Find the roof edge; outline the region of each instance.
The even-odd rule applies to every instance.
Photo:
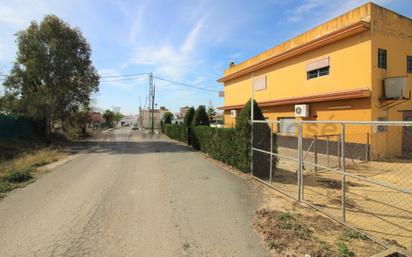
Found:
[[[332,32],[325,35],[301,45],[297,46],[279,54],[268,58],[250,66],[240,70],[231,74],[218,79],[217,82],[223,83],[234,79],[251,73],[255,71],[285,60],[307,52],[321,47],[330,43],[338,41],[360,33],[370,29],[370,22],[365,20],[361,20],[357,22]]]
[[[299,97],[288,98],[276,99],[268,101],[258,102],[259,107],[266,107],[279,106],[293,104],[301,104],[308,103],[321,102],[341,100],[351,99],[366,98],[371,96],[371,92],[369,88],[358,88],[360,89],[355,89],[342,91],[338,91],[327,93],[322,94],[310,95]],[[233,105],[218,107],[219,110],[224,110],[241,109],[244,107],[244,103],[240,105]]]

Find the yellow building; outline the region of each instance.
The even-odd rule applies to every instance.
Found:
[[[249,59],[236,65],[232,63],[218,81],[224,83],[224,106],[219,109],[224,109],[225,127],[234,126],[236,116],[251,96],[253,83],[255,88],[254,96],[267,119],[281,121],[290,119],[303,120],[371,121],[386,120],[393,121],[412,120],[412,102],[410,98],[412,86],[412,20],[375,4],[367,3]],[[412,134],[407,135],[405,129],[400,127],[380,128],[369,126],[346,128],[354,133],[348,133],[347,141],[356,144],[369,144],[375,157],[409,155],[412,150]],[[305,138],[325,134],[324,127],[312,126],[304,129],[303,133]],[[295,118],[295,107],[302,104],[310,110],[305,118]],[[291,136],[295,131],[278,125],[277,131],[280,136]],[[327,133],[340,133],[339,128],[327,128]]]

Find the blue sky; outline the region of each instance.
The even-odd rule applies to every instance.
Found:
[[[211,101],[215,107],[223,105],[223,99],[218,97],[217,91],[224,87],[216,82],[231,61],[239,62],[311,28],[368,1],[362,0],[258,0],[254,1],[240,0],[140,0],[132,1],[110,0],[0,0],[0,74],[8,73],[16,51],[14,32],[26,28],[31,20],[40,21],[45,14],[55,14],[73,26],[79,27],[93,49],[93,63],[102,76],[143,73],[152,72],[160,77],[201,87],[207,87],[213,91],[203,91],[155,80],[157,88],[157,104],[177,112],[180,106],[206,104]],[[101,84],[99,93],[93,96],[96,106],[103,108],[120,105],[122,113],[129,114],[136,113],[141,100],[143,106],[147,100],[148,82],[146,76],[136,80],[105,79]],[[375,3],[394,10],[406,16],[412,17],[412,7],[409,0],[376,0]]]

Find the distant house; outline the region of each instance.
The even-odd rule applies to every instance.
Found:
[[[184,118],[190,107],[186,106],[180,108],[180,112],[175,114],[175,122],[179,123],[183,123],[184,119]]]
[[[144,129],[150,129],[152,125],[152,112],[153,114],[153,124],[155,129],[160,129],[161,122],[163,119],[164,114],[169,111],[168,109],[164,107],[160,107],[159,109],[154,109],[153,111],[150,109],[141,109],[140,112],[140,119],[139,117],[140,123],[140,127]]]

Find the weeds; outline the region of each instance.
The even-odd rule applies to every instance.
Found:
[[[274,250],[278,253],[293,249],[298,254],[303,252],[317,257],[336,256],[336,255],[327,244],[327,243],[314,236],[312,231],[302,222],[291,213],[287,212],[275,211],[264,209],[257,212],[258,220],[255,225],[259,231],[263,234],[270,249]]]
[[[27,181],[33,178],[32,174],[33,168],[29,167],[22,170],[20,170],[14,171],[4,176],[3,179],[5,182],[12,183],[22,183]]]
[[[8,159],[0,162],[0,198],[6,193],[20,186],[24,183],[33,179],[34,175],[39,167],[46,165],[55,161],[62,157],[62,153],[55,149],[50,149],[46,148],[40,150],[23,153],[16,157],[12,159]]]
[[[346,244],[342,242],[339,242],[337,243],[338,247],[339,253],[341,257],[355,257],[355,254],[351,251],[349,249]]]
[[[344,228],[342,231],[340,238],[343,240],[358,239],[366,239],[366,237],[364,235],[357,231],[353,229],[348,228]]]

